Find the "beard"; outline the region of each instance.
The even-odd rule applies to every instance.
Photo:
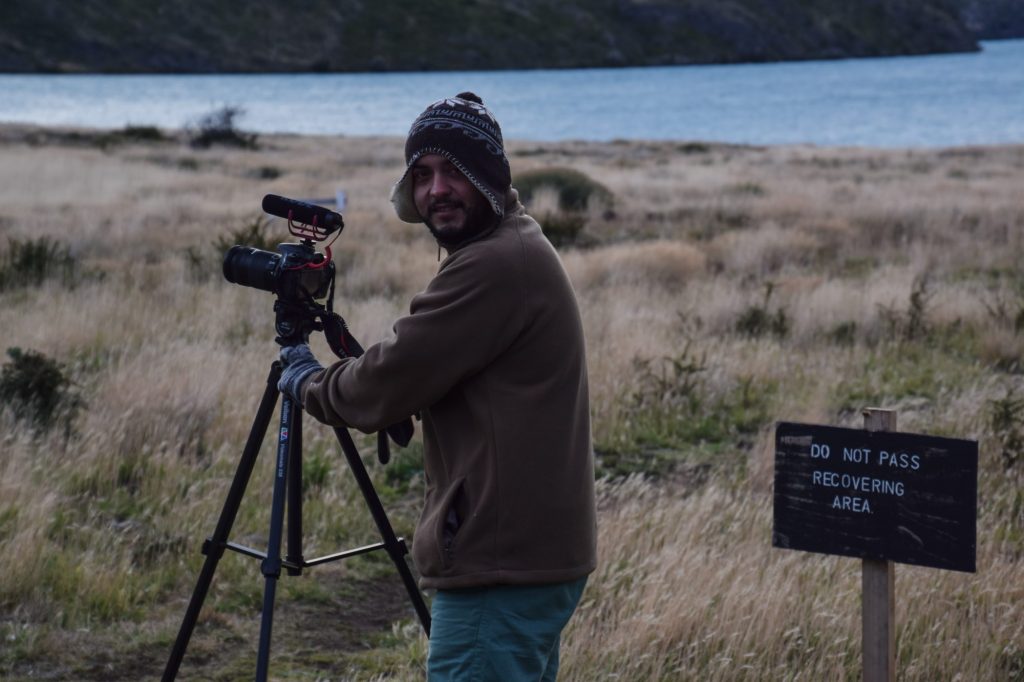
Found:
[[[499,219],[486,201],[468,203],[455,199],[448,199],[433,202],[428,209],[428,215],[424,217],[424,222],[440,245],[448,249],[457,247],[489,232],[497,226]],[[440,209],[451,210],[461,210],[464,218],[460,224],[438,224],[433,218],[434,213]]]

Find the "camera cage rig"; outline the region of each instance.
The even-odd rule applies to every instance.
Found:
[[[279,395],[277,386],[282,366],[277,360],[271,366],[266,386],[214,533],[203,543],[202,552],[206,557],[162,677],[163,682],[175,680],[220,559],[228,549],[260,560],[265,583],[255,680],[263,682],[267,679],[276,584],[283,569],[290,575],[299,575],[306,568],[382,549],[389,555],[397,570],[420,623],[429,638],[431,615],[406,561],[407,548],[404,539],[396,536],[347,428],[333,427],[344,455],[381,536],[381,542],[306,560],[302,553],[302,444],[302,407],[283,394],[267,552],[263,552],[229,541],[229,536]],[[333,311],[335,269],[329,242],[322,254],[315,251],[313,242],[321,242],[344,227],[341,215],[318,206],[275,195],[264,196],[263,211],[287,220],[289,232],[302,242],[280,244],[277,254],[234,245],[225,256],[224,275],[229,281],[275,293],[275,340],[281,347],[306,342],[311,331],[323,331],[332,351],[341,358],[361,356],[364,350],[350,332],[343,318]],[[377,433],[378,459],[384,465],[390,460],[388,436],[402,447],[408,444],[415,430],[409,417]],[[303,270],[325,271],[329,283],[310,293],[300,279],[281,274]],[[287,555],[280,556],[286,505],[287,509]],[[317,297],[326,297],[325,303],[318,303]],[[301,262],[289,266],[290,259]]]

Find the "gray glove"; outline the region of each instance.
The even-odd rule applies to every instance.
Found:
[[[295,403],[302,404],[301,390],[307,379],[324,368],[316,359],[306,343],[282,348],[280,352],[280,358],[283,368],[277,387],[281,393],[291,398]]]

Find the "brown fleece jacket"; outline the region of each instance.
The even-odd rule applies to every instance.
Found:
[[[495,231],[452,252],[427,288],[412,300],[409,314],[396,322],[393,337],[369,348],[361,358],[341,360],[311,379],[304,388],[304,408],[319,421],[373,432],[418,411],[422,416],[426,486],[425,505],[414,537],[412,555],[425,587],[446,589],[499,584],[537,584],[571,580],[590,573],[596,565],[596,524],[587,378],[582,327],[574,293],[556,252],[510,190],[504,219]]]

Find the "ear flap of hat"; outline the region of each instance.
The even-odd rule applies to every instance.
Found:
[[[405,172],[399,181],[393,186],[391,191],[390,200],[393,205],[398,216],[403,221],[409,223],[420,223],[424,221],[419,214],[414,204],[411,171],[411,164]]]

